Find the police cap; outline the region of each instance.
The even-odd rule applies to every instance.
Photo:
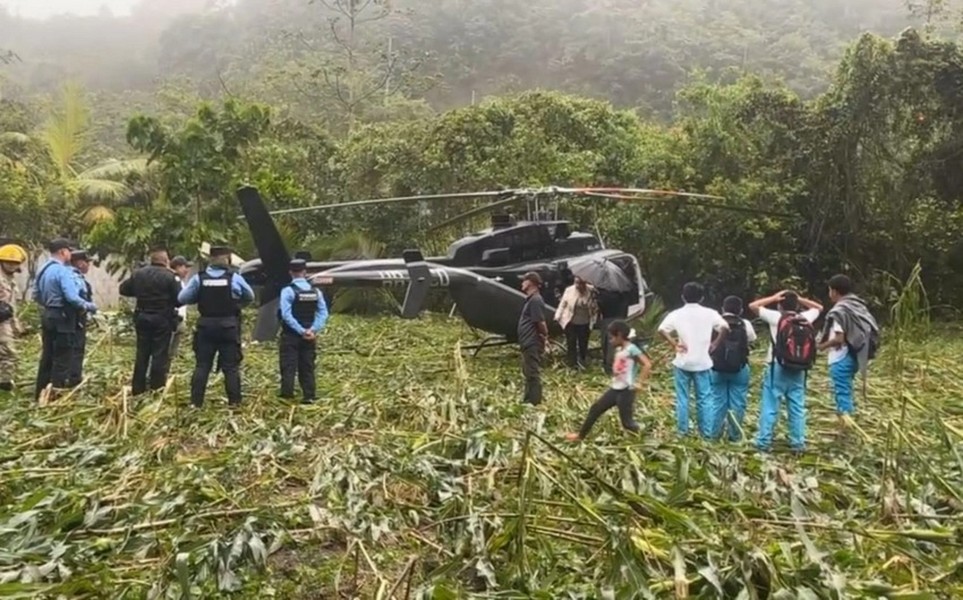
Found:
[[[59,252],[65,249],[71,249],[76,247],[74,243],[64,238],[57,238],[50,241],[48,245],[48,252],[53,253]]]
[[[305,260],[301,259],[295,259],[290,261],[289,266],[289,271],[297,273],[306,271],[307,264]]]
[[[84,250],[79,249],[71,252],[71,256],[70,258],[71,262],[84,261],[89,261],[88,253]]]
[[[232,252],[231,248],[227,246],[211,246],[209,255],[212,257],[231,256]]]

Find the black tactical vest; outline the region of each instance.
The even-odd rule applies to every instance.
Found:
[[[238,316],[238,309],[232,295],[232,283],[233,275],[229,270],[219,276],[213,276],[204,271],[198,274],[200,284],[197,305],[200,316],[208,318],[225,318]]]
[[[289,286],[294,293],[294,297],[292,302],[291,311],[294,320],[304,328],[309,329],[313,323],[317,309],[318,295],[320,292],[316,289],[303,290],[293,284]]]

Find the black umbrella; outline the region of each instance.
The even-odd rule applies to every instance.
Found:
[[[580,259],[570,262],[569,267],[573,274],[599,289],[620,292],[626,292],[632,290],[634,286],[629,278],[619,265],[607,259],[599,257],[592,257],[584,259]]]

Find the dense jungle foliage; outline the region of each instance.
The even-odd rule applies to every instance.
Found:
[[[963,54],[958,44],[959,5],[945,1],[774,2],[570,0],[548,2],[328,0],[182,1],[138,4],[129,16],[62,17],[31,22],[0,11],[0,40],[15,55],[0,67],[0,197],[3,234],[35,243],[55,233],[69,233],[100,250],[135,259],[155,240],[192,255],[200,241],[227,239],[252,256],[232,193],[239,182],[255,183],[274,209],[378,196],[530,185],[612,184],[671,188],[720,194],[730,205],[790,214],[780,218],[681,205],[570,204],[567,215],[586,228],[598,225],[608,245],[637,253],[654,290],[673,297],[684,279],[706,280],[714,296],[724,292],[751,293],[777,285],[819,285],[832,271],[851,271],[876,300],[886,301],[892,274],[902,279],[919,260],[935,306],[958,307],[963,285],[963,212],[960,207],[963,148]],[[486,217],[435,231],[432,226],[469,206],[331,212],[281,220],[291,245],[312,247],[316,254],[365,256],[391,253],[416,243],[435,253]]]

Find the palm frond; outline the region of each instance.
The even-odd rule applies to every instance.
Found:
[[[64,179],[75,176],[74,163],[86,143],[89,121],[89,113],[83,91],[78,85],[70,83],[65,85],[62,92],[60,105],[52,111],[42,132],[41,136],[47,147],[48,154]]]
[[[78,195],[82,202],[89,203],[104,203],[108,204],[122,200],[129,193],[129,188],[124,184],[120,182],[103,179],[77,179],[72,183]]]
[[[139,159],[121,160],[111,160],[95,167],[86,170],[78,174],[78,179],[116,180],[120,180],[131,174],[138,173],[145,173],[148,169],[148,163],[146,158],[137,158]]]
[[[103,205],[95,205],[85,210],[82,215],[83,222],[87,225],[94,225],[98,223],[109,221],[113,219],[115,215],[114,211],[108,207]]]

